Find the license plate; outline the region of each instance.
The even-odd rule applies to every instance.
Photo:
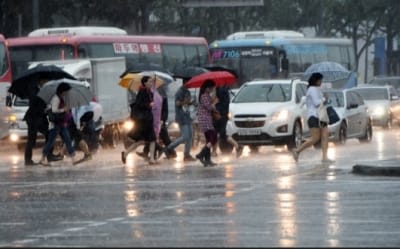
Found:
[[[241,136],[257,135],[260,135],[261,134],[261,130],[257,129],[244,129],[242,130],[238,130],[238,134]]]

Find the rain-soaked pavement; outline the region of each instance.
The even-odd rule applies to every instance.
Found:
[[[257,154],[250,154],[245,149],[245,155],[237,160],[234,156],[220,156],[215,159],[220,165],[210,168],[203,168],[199,162],[183,164],[181,156],[176,160],[163,160],[161,165],[150,166],[134,155],[128,157],[127,167],[120,163],[120,149],[98,151],[93,160],[77,166],[71,166],[64,162],[50,168],[40,166],[27,168],[23,164],[23,154],[12,147],[0,143],[0,246],[5,247],[183,247],[384,247],[400,247],[400,178],[387,176],[359,176],[351,173],[352,167],[356,162],[397,157],[400,149],[399,128],[388,130],[376,129],[371,144],[362,144],[355,140],[349,140],[345,146],[330,146],[329,155],[337,161],[333,165],[320,164],[320,151],[311,148],[304,152],[296,165],[291,156],[284,148],[265,147]],[[34,159],[38,159],[40,151],[36,150]]]

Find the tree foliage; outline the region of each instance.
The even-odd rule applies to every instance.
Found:
[[[1,0],[0,5],[0,32],[9,37],[28,34],[33,28],[33,3],[37,1],[39,5],[39,27],[54,27],[86,25],[104,25],[115,26],[125,29],[132,34],[164,34],[192,36],[204,36],[210,42],[216,39],[223,39],[229,34],[237,31],[282,29],[289,30],[300,30],[307,27],[314,28],[316,36],[352,38],[357,59],[372,42],[375,34],[384,32],[388,38],[388,51],[393,50],[393,40],[400,32],[400,1],[396,0],[264,0],[264,6],[218,7],[207,7],[187,8],[183,6],[181,0],[85,0]],[[360,38],[366,41],[365,46],[359,47],[357,42]]]

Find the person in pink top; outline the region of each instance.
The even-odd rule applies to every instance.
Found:
[[[204,167],[211,166],[217,165],[211,161],[211,147],[217,143],[217,133],[214,127],[213,122],[212,114],[214,111],[217,112],[215,105],[219,102],[217,98],[212,98],[211,94],[215,92],[215,81],[208,79],[210,80],[205,80],[200,89],[199,96],[199,104],[197,116],[200,129],[204,134],[206,139],[206,143],[199,154],[196,155],[196,158],[200,160]]]

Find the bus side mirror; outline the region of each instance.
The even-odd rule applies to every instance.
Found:
[[[12,103],[12,99],[10,95],[7,95],[6,98],[6,103],[5,103],[7,107],[11,107]]]

